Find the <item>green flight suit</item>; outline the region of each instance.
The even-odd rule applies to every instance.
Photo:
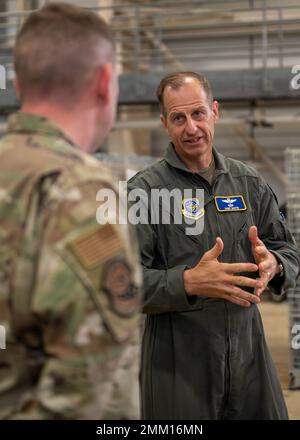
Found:
[[[254,262],[247,230],[252,225],[258,226],[258,235],[284,266],[284,277],[273,279],[268,285],[279,295],[283,289],[294,285],[299,271],[299,258],[294,240],[281,217],[274,193],[255,170],[238,161],[225,157],[214,150],[216,168],[212,187],[197,173],[189,171],[181,161],[170,143],[166,158],[140,172],[129,181],[128,189],[140,188],[150,194],[151,189],[170,189],[203,188],[205,201],[204,232],[198,235],[186,235],[184,224],[141,224],[137,225],[144,276],[144,286],[145,296],[144,311],[147,315],[143,340],[141,375],[143,418],[151,419],[286,419],[288,415],[277,375],[265,339],[259,308],[253,304],[247,309],[224,300],[205,297],[186,297],[183,281],[183,271],[197,263],[206,251],[213,247],[217,236],[223,238],[224,250],[219,259],[223,262]],[[218,212],[213,196],[230,196],[243,195],[247,210],[241,211]],[[254,277],[258,274],[244,274]]]

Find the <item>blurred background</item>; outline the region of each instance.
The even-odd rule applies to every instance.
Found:
[[[254,166],[265,178],[276,194],[282,211],[286,214],[293,233],[300,244],[300,4],[300,0],[241,0],[237,1],[217,0],[186,0],[182,2],[171,0],[84,0],[68,2],[94,9],[113,25],[116,41],[120,89],[117,122],[97,157],[109,165],[120,179],[124,180],[163,155],[169,141],[159,121],[159,111],[155,96],[155,88],[163,75],[176,70],[192,70],[204,73],[211,82],[215,99],[219,100],[221,107],[221,118],[217,126],[215,145],[220,152]],[[265,294],[261,307],[267,334],[283,386],[291,417],[300,419],[300,391],[290,391],[300,388],[300,336],[298,346],[292,343],[300,332],[300,284],[288,294],[288,299],[278,304],[270,293]],[[51,1],[41,0],[0,0],[0,138],[5,129],[7,116],[19,107],[11,83],[13,77],[12,50],[16,33],[29,12]]]

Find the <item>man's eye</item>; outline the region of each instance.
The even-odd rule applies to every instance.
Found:
[[[204,113],[200,111],[195,111],[193,114],[194,118],[197,119],[202,119],[204,117]]]
[[[175,117],[174,115],[173,122],[178,123],[182,122],[184,118],[183,117],[182,115],[176,115]]]

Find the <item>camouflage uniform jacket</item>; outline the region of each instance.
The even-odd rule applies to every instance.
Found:
[[[110,173],[95,159],[84,153],[55,126],[46,119],[20,112],[10,116],[7,135],[0,141],[0,324],[5,330],[6,349],[0,349],[0,419],[13,418],[76,418],[83,419],[138,418],[138,329],[140,297],[140,277],[135,250],[135,243],[127,226],[109,223],[102,225],[96,222],[96,212],[100,204],[96,202],[96,194],[102,188],[111,188],[116,197]]]

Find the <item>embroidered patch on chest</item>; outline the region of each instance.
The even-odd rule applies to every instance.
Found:
[[[184,217],[192,219],[197,220],[200,218],[204,215],[204,210],[201,206],[200,201],[198,198],[191,198],[189,199],[184,199],[182,202],[182,213]]]
[[[215,196],[214,198],[217,210],[220,212],[224,212],[243,211],[247,209],[247,207],[245,201],[242,195],[236,195],[234,196]]]

